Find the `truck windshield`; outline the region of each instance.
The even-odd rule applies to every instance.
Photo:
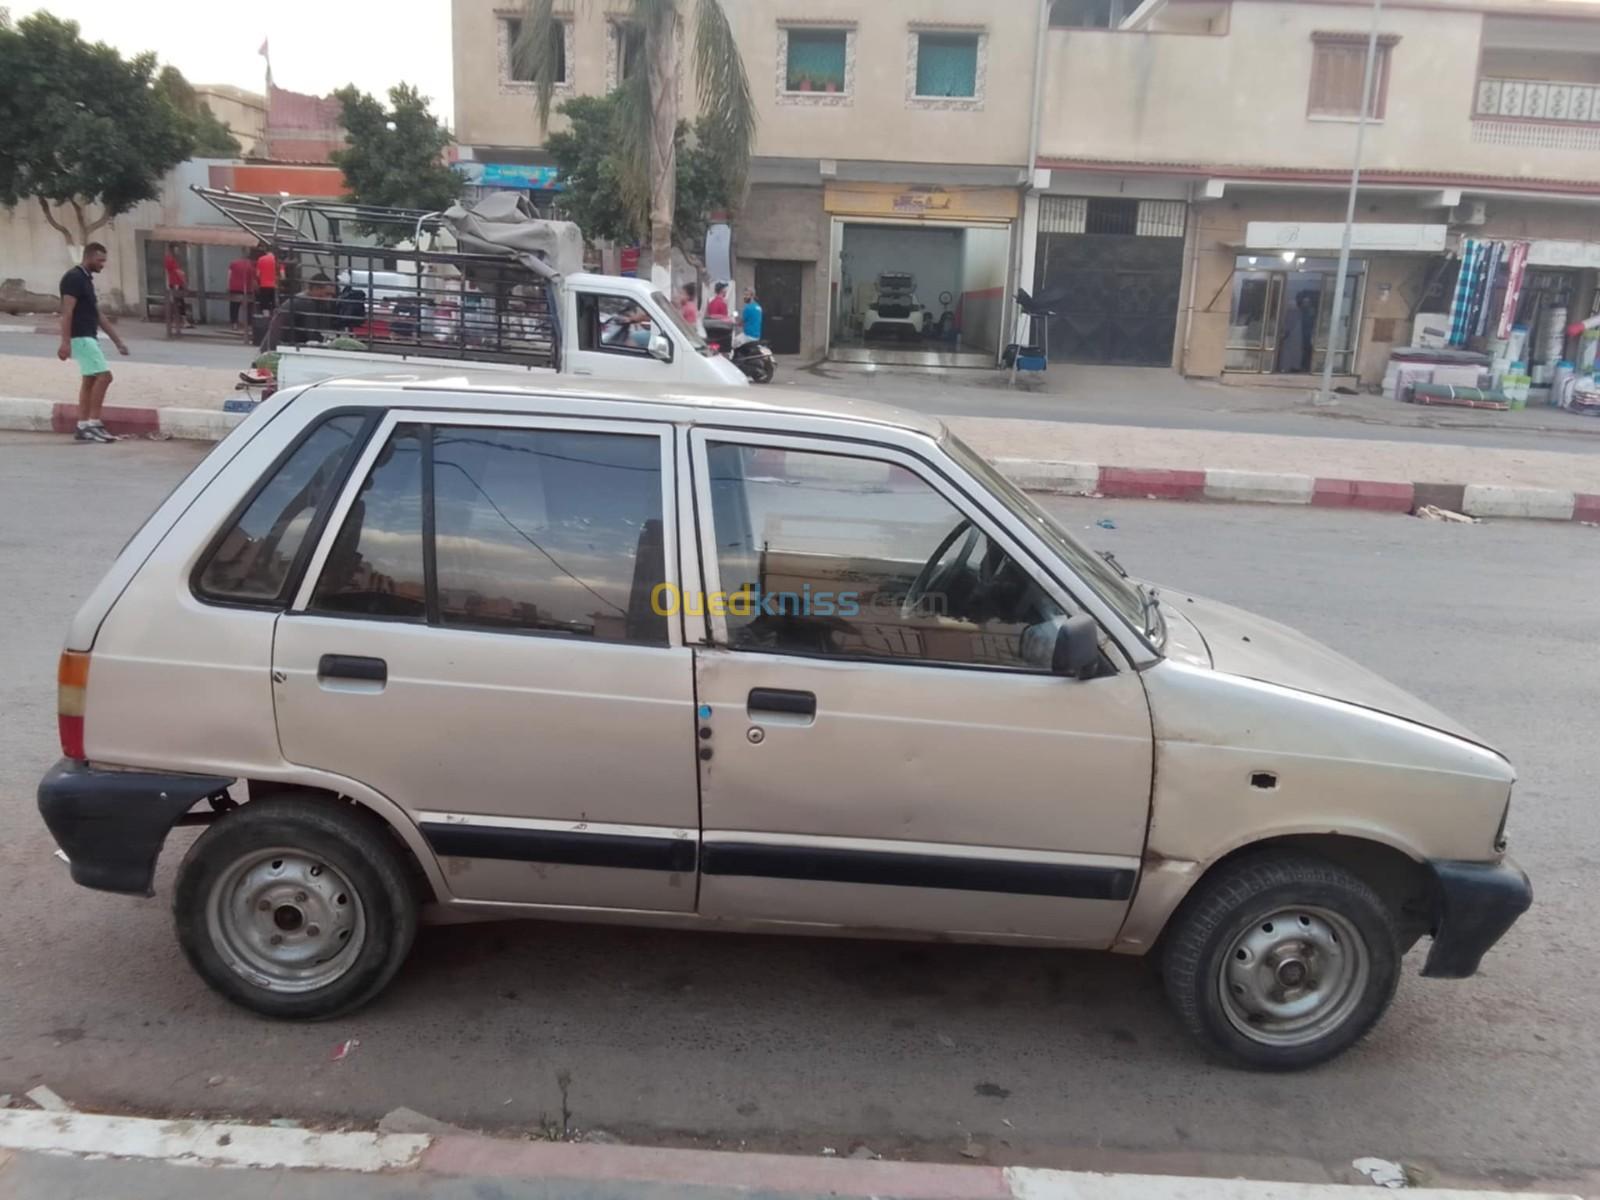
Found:
[[[1134,629],[1148,632],[1144,598],[1131,580],[1126,579],[1101,556],[1083,545],[1023,491],[957,437],[946,433],[941,443],[948,453],[982,483],[1009,509],[1054,550],[1098,596],[1118,612]]]
[[[705,353],[708,345],[698,331],[684,320],[677,306],[659,291],[651,292],[651,298],[658,309],[666,314],[674,326],[687,341],[690,347],[697,353]]]

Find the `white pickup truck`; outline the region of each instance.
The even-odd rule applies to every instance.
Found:
[[[463,369],[553,373],[635,383],[747,385],[745,373],[712,349],[669,299],[644,279],[584,273],[582,233],[572,222],[541,219],[516,192],[492,194],[469,209],[458,204],[442,212],[370,207],[325,200],[270,201],[257,196],[195,185],[192,190],[260,243],[278,262],[278,284],[268,345],[280,353],[276,377],[280,388],[335,377],[405,370],[429,375],[458,373]]]
[[[560,316],[555,325],[560,344],[554,351],[497,359],[485,356],[431,353],[427,344],[382,350],[333,349],[325,342],[279,345],[278,386],[285,387],[338,376],[417,369],[423,373],[460,373],[466,356],[475,370],[498,370],[521,375],[550,372],[631,382],[748,385],[747,377],[723,355],[712,353],[703,337],[683,319],[670,300],[643,279],[580,273],[563,277],[551,290]],[[377,282],[372,291],[380,293],[384,286]]]

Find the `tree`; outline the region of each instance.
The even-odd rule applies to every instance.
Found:
[[[670,284],[670,258],[679,175],[676,153],[684,141],[678,114],[678,41],[693,8],[692,57],[694,83],[702,114],[696,125],[696,144],[717,147],[734,182],[733,195],[741,194],[753,144],[756,116],[746,74],[722,0],[632,0],[627,22],[640,33],[644,68],[625,80],[618,90],[617,164],[625,202],[647,215],[654,282],[663,289]],[[534,82],[537,116],[547,128],[562,58],[564,31],[556,13],[556,0],[529,0],[513,54],[520,72]]]
[[[465,183],[461,175],[445,162],[445,151],[453,142],[452,136],[428,110],[428,101],[413,86],[402,83],[388,90],[389,107],[351,85],[334,93],[342,105],[342,122],[348,134],[348,145],[330,156],[343,173],[349,189],[346,200],[352,204],[440,211],[458,199]]]
[[[141,202],[159,197],[162,177],[192,154],[194,142],[191,126],[156,85],[156,58],[147,52],[126,61],[110,46],[82,41],[77,24],[40,11],[14,23],[0,23],[0,205],[10,207],[35,198],[48,221],[70,243],[84,244],[96,230]],[[76,229],[69,229],[53,209],[70,209]]]
[[[233,136],[229,127],[216,116],[200,97],[178,69],[172,66],[165,66],[156,79],[156,88],[186,120],[194,145],[194,154],[198,157],[231,158],[241,155],[241,145]]]
[[[546,145],[559,170],[563,184],[562,209],[590,238],[628,242],[648,235],[651,228],[649,209],[629,202],[622,180],[627,170],[619,140],[625,100],[620,91],[604,97],[576,97],[563,103],[558,111],[569,120],[570,129],[550,136]],[[676,133],[674,151],[676,182],[673,200],[672,244],[698,264],[710,214],[731,207],[738,195],[739,181],[735,156],[715,143],[715,130],[704,116],[692,127],[680,120]]]

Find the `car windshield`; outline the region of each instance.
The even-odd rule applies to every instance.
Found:
[[[1030,497],[957,437],[946,434],[941,444],[953,458],[987,486],[989,490],[1051,547],[1101,599],[1111,606],[1136,629],[1151,633],[1153,620],[1159,633],[1160,616],[1147,617],[1144,593],[1101,556],[1083,545]],[[1156,636],[1157,645],[1165,638]]]
[[[696,329],[684,320],[677,306],[670,301],[663,293],[656,291],[651,293],[651,298],[660,311],[664,312],[687,341],[692,349],[699,353],[704,353],[707,349],[706,342]]]

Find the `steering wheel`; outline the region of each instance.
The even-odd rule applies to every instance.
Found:
[[[940,590],[954,572],[970,553],[979,535],[979,530],[963,517],[941,541],[921,568],[902,601],[899,614],[904,621],[912,619],[921,601],[931,592]],[[959,552],[942,571],[939,565],[950,548],[964,532],[965,538]]]

